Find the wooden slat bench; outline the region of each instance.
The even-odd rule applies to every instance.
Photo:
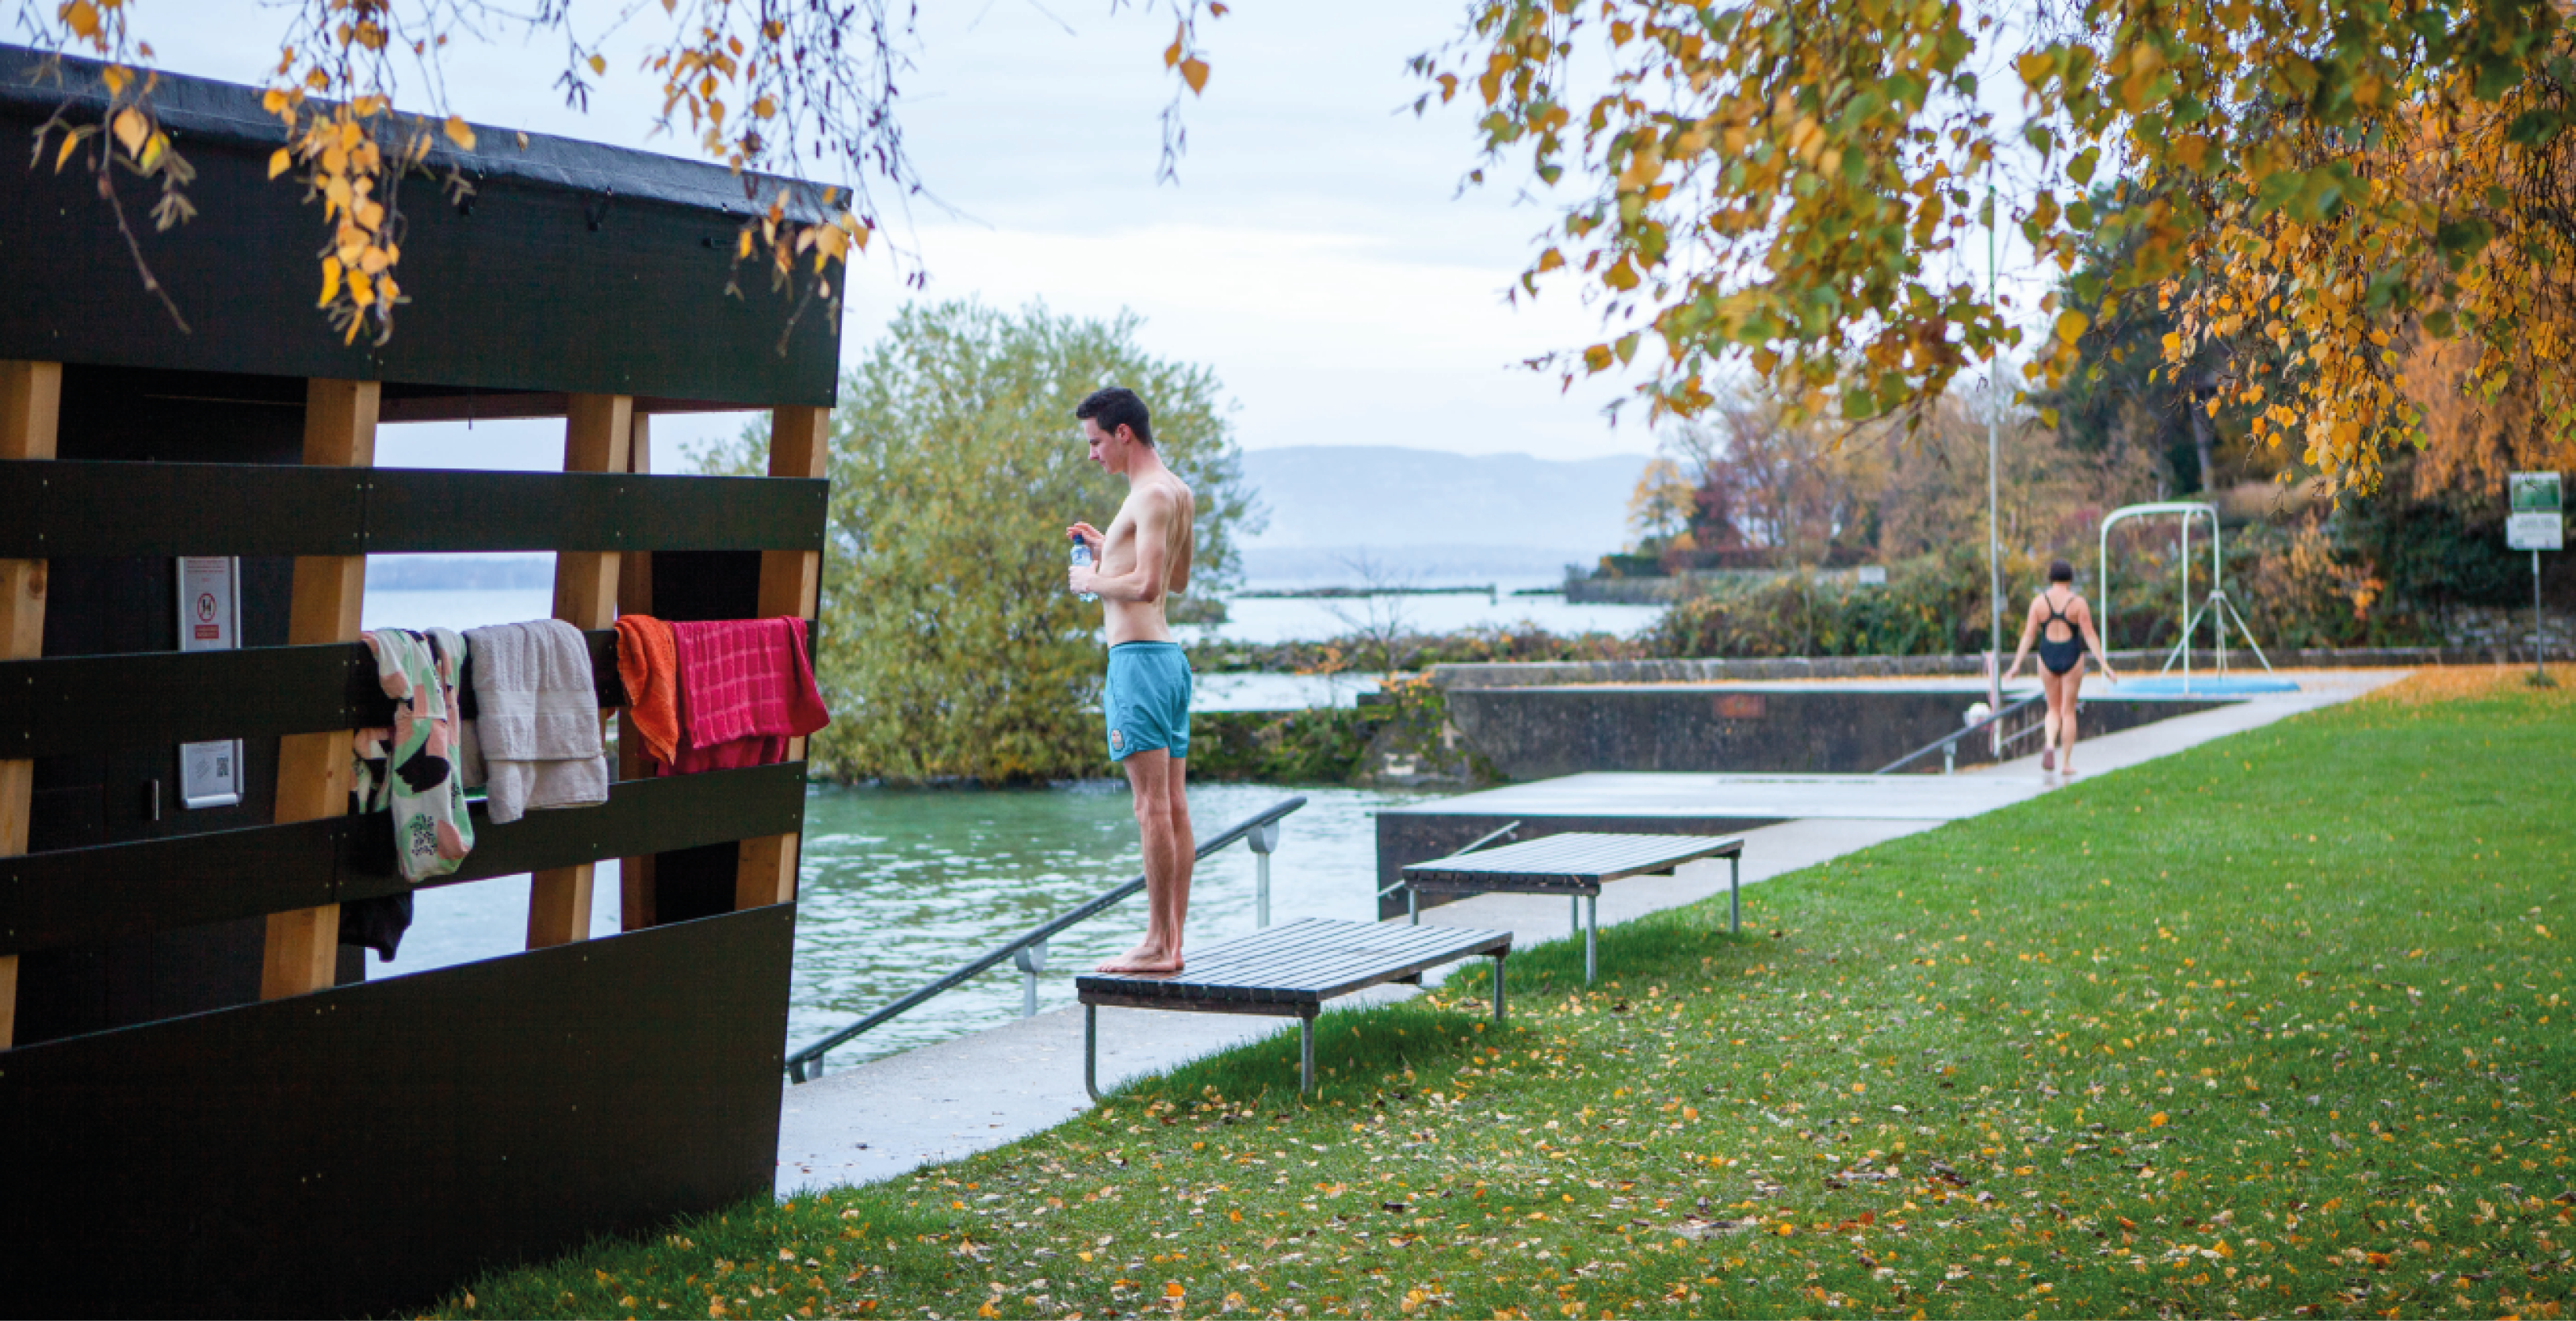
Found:
[[[1563,894],[1569,897],[1573,931],[1584,936],[1586,981],[1593,981],[1597,971],[1597,901],[1605,882],[1643,874],[1671,874],[1680,864],[1710,857],[1726,857],[1730,863],[1730,930],[1740,932],[1740,866],[1744,837],[1576,833],[1554,835],[1488,850],[1459,854],[1403,867],[1402,876],[1413,921],[1419,923],[1419,893],[1467,895],[1490,893]]]
[[[1085,974],[1075,980],[1084,1011],[1084,1083],[1095,1102],[1101,1099],[1096,1086],[1097,1009],[1104,1005],[1179,1011],[1295,1016],[1301,1023],[1301,1093],[1311,1093],[1314,1083],[1314,1021],[1324,1001],[1387,982],[1419,980],[1422,971],[1479,954],[1493,959],[1493,1014],[1498,1027],[1505,1021],[1503,963],[1512,942],[1508,931],[1301,919],[1189,952],[1184,972],[1166,975]]]

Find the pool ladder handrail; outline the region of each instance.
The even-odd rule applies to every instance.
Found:
[[[907,1012],[1010,959],[1023,976],[1023,1014],[1034,1015],[1037,976],[1044,968],[1045,944],[1051,936],[1098,915],[1143,891],[1146,878],[1141,874],[980,955],[851,1024],[789,1055],[784,1065],[793,1082],[802,1084],[821,1074],[826,1053]],[[1280,821],[1307,804],[1305,796],[1295,796],[1278,802],[1197,845],[1194,857],[1202,860],[1240,840],[1257,856],[1256,923],[1266,928],[1269,920],[1270,856],[1277,847]]]
[[[2044,693],[2030,695],[1882,767],[1872,774],[1885,776],[1935,752],[1944,753],[1944,773],[1954,770],[1955,750],[1960,741],[1980,731],[1997,724],[2045,700]],[[2028,734],[2033,726],[2004,737],[2002,741],[2008,744]]]

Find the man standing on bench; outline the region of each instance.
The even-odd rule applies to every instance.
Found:
[[[1183,968],[1182,943],[1195,850],[1185,791],[1191,675],[1185,654],[1167,626],[1164,597],[1186,589],[1193,545],[1194,496],[1153,449],[1148,409],[1134,391],[1111,385],[1089,395],[1076,410],[1092,461],[1128,481],[1129,492],[1106,534],[1082,521],[1067,531],[1091,550],[1092,564],[1071,566],[1068,587],[1077,594],[1097,594],[1105,603],[1109,652],[1104,699],[1108,752],[1127,772],[1143,848],[1149,915],[1146,936],[1134,950],[1098,965],[1101,973],[1173,973]]]

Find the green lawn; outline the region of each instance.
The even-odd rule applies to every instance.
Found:
[[[1294,1096],[1293,1033],[1128,1090],[1111,1106],[1004,1149],[890,1184],[739,1210],[478,1284],[445,1305],[450,1314],[626,1316],[1220,1314],[1572,1317],[1698,1315],[2556,1315],[2571,1289],[2569,926],[2562,881],[2576,859],[2576,701],[2455,670],[2395,695],[2288,722],[1865,852],[1747,892],[1748,935],[1727,938],[1722,900],[1603,933],[1603,984],[1580,991],[1580,947],[1555,945],[1511,959],[1512,1027],[1481,1024],[1483,965],[1424,1001],[1324,1019],[1320,1097]]]

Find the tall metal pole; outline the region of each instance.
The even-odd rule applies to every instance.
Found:
[[[2001,658],[2003,594],[1999,526],[1999,468],[2000,346],[1996,347],[1990,360],[1989,440],[1990,680],[1990,710],[2001,711]],[[1999,224],[1993,165],[1990,161],[1987,205],[1989,225],[1989,307],[1997,307],[1998,228]],[[2001,760],[2001,721],[1990,724],[1990,755]]]
[[[2532,552],[2534,593],[2535,645],[2535,673],[2533,681],[2535,685],[2545,685],[2547,681],[2544,667],[2545,641],[2542,629],[2542,602],[2539,551],[2536,547]]]

